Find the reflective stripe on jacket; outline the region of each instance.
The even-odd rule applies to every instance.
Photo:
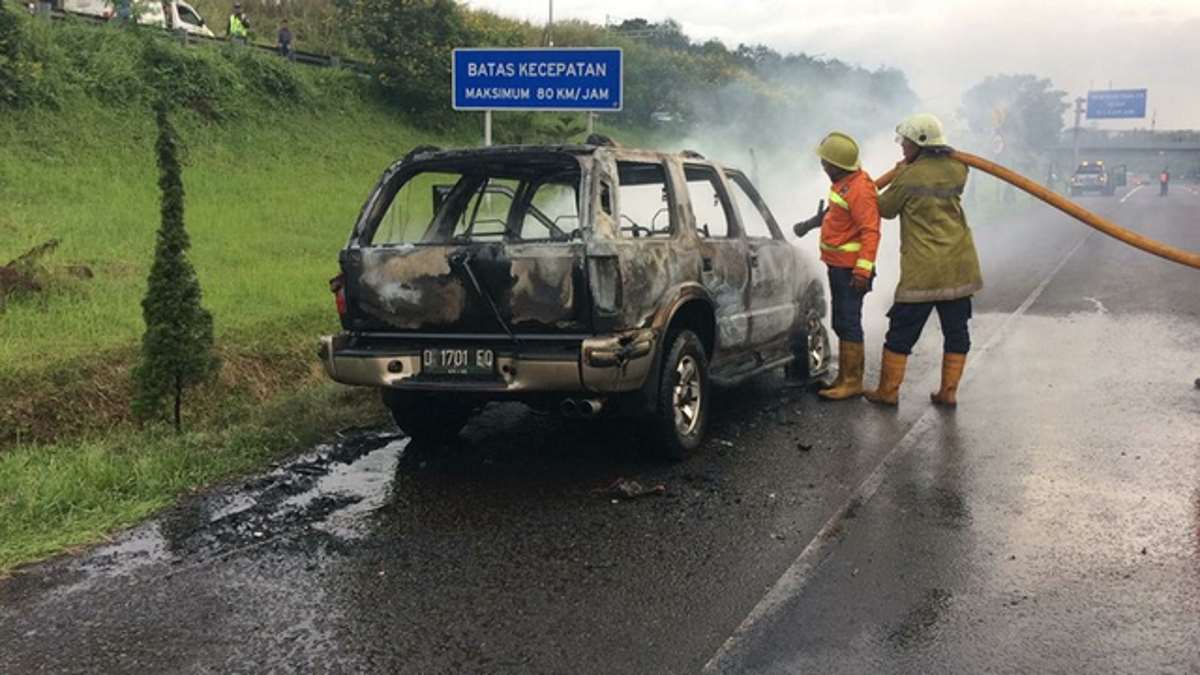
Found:
[[[877,188],[867,172],[859,170],[848,175],[833,184],[828,195],[829,207],[822,221],[820,246],[822,260],[831,267],[854,268],[860,276],[869,276],[874,269],[880,234],[880,218],[877,201]]]
[[[980,266],[972,235],[961,205],[961,196],[967,179],[967,166],[958,161],[941,155],[922,154],[912,164],[906,165],[879,198],[879,213],[885,220],[899,216],[901,229],[901,274],[895,297],[897,303],[935,302],[969,297],[983,288]]]
[[[233,37],[239,37],[243,38],[247,37],[248,33],[246,26],[236,14],[232,14],[229,18],[228,36]]]

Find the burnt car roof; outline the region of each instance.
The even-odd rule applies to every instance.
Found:
[[[417,147],[404,156],[403,161],[429,161],[473,159],[493,159],[516,155],[526,155],[544,153],[553,154],[589,155],[601,149],[607,149],[621,154],[650,155],[666,157],[677,157],[682,159],[707,161],[701,154],[686,150],[674,152],[629,147],[612,144],[529,144],[525,145],[505,145],[485,147],[443,149],[431,146]]]

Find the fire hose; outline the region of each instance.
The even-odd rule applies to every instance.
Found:
[[[1107,219],[1082,207],[1037,183],[998,164],[966,152],[952,150],[949,156],[969,166],[983,171],[1022,190],[1091,227],[1105,234],[1144,251],[1193,268],[1200,269],[1200,253],[1192,252],[1154,240],[1122,227]],[[896,167],[879,176],[875,181],[878,188],[882,190],[894,179],[901,167]]]

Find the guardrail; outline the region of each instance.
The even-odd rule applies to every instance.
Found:
[[[344,59],[335,55],[327,55],[292,49],[290,60],[307,66],[345,68],[364,75],[372,70],[370,64],[352,59]],[[189,45],[204,44],[213,45],[230,43],[229,38],[211,37],[189,33],[181,29],[171,29],[159,26],[142,24],[137,27],[144,29],[156,29],[166,31],[177,37],[182,44]],[[115,20],[93,15],[55,9],[51,11],[50,18],[57,20],[71,19],[84,21],[99,25],[105,25]],[[283,58],[276,46],[262,43],[248,42],[246,47],[278,55]]]

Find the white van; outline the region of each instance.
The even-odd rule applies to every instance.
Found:
[[[208,37],[215,37],[195,8],[181,0],[170,0],[162,2],[155,0],[141,0],[133,2],[138,24],[156,26],[173,30],[180,30],[190,34]],[[62,6],[63,10],[70,13],[99,17],[109,20],[116,17],[116,10],[113,0],[64,0]]]

